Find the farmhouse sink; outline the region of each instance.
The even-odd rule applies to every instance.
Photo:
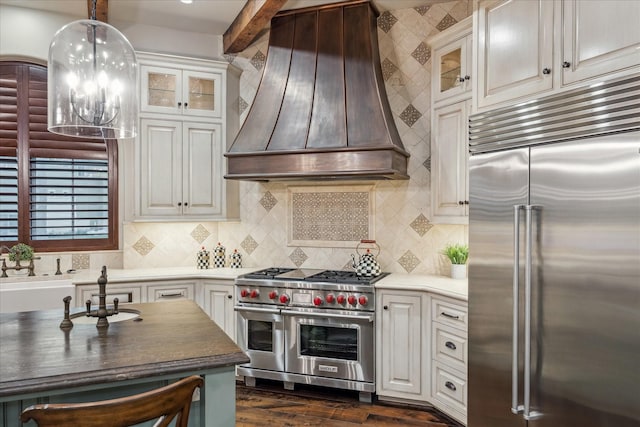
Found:
[[[0,313],[55,309],[64,310],[63,298],[67,296],[75,297],[75,286],[70,278],[42,278],[16,278],[2,279],[0,282]]]

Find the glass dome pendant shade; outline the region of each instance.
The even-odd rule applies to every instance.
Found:
[[[92,19],[80,20],[67,24],[56,32],[50,45],[48,59],[48,130],[54,133],[77,137],[102,139],[109,138],[117,139],[135,137],[137,129],[138,106],[137,71],[138,66],[135,52],[129,42],[117,29],[105,23],[95,20],[95,5]]]

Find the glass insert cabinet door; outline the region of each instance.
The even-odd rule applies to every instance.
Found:
[[[435,101],[440,101],[456,95],[460,95],[471,90],[471,69],[471,53],[472,43],[470,35],[456,40],[435,50],[433,60],[433,69],[434,75],[432,81]]]
[[[189,115],[198,116],[221,117],[222,108],[221,101],[221,91],[222,77],[220,73],[214,73],[149,66],[141,66],[141,110],[148,112],[165,113],[177,115]]]

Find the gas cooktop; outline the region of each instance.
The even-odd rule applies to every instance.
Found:
[[[273,267],[242,275],[241,278],[248,279],[259,279],[285,281],[296,281],[333,283],[356,284],[372,284],[389,274],[387,273],[382,273],[378,276],[374,277],[358,276],[354,271],[336,270],[308,269],[303,269],[283,268]]]

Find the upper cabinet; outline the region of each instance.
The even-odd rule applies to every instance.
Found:
[[[563,85],[567,85],[640,65],[640,2],[625,0],[591,1],[565,0],[562,3],[562,50],[561,57]]]
[[[474,110],[481,110],[523,101],[552,91],[559,92],[576,84],[603,77],[618,76],[640,66],[640,2],[624,0],[594,1],[566,0],[479,0],[476,9],[477,24],[474,35],[478,78],[474,82]]]
[[[547,0],[501,0],[479,1],[477,12],[477,35],[475,41],[477,49],[477,63],[476,102],[479,109],[550,90],[553,86],[552,66],[553,62],[553,16],[554,2]]]
[[[471,16],[452,27],[430,38],[429,43],[433,50],[432,61],[432,96],[435,103],[454,101],[458,98],[465,98],[470,97],[472,72],[472,25]]]
[[[239,96],[239,75],[232,66],[225,62],[146,53],[139,53],[141,93],[140,102],[140,133],[136,140],[135,194],[132,202],[134,206],[134,220],[146,221],[151,220],[181,221],[238,219],[239,215],[238,182],[224,179],[226,168],[225,152],[235,137],[238,129],[239,114],[236,102],[226,102]]]
[[[222,78],[221,72],[214,71],[206,72],[184,69],[142,65],[140,69],[141,75],[141,112],[147,112],[166,113],[170,114],[212,117],[222,117],[222,112],[221,106]]]

